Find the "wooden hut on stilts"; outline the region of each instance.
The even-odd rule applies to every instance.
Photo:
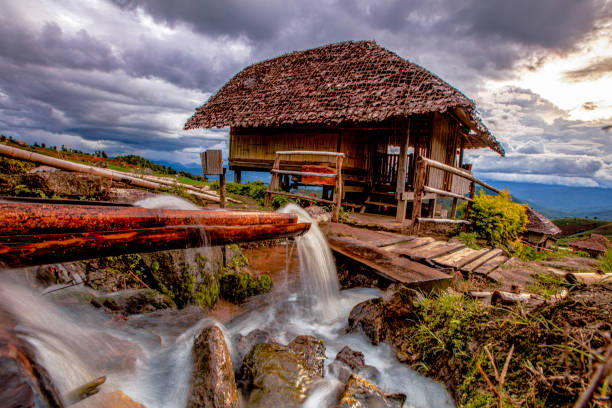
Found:
[[[470,174],[471,166],[463,162],[465,149],[489,148],[503,156],[505,151],[476,115],[474,102],[437,76],[371,41],[354,42],[350,41],[287,54],[249,66],[236,75],[202,106],[198,108],[185,125],[185,129],[221,127],[230,127],[229,167],[235,172],[236,181],[240,180],[242,171],[271,171],[279,151],[310,151],[343,153],[341,190],[342,204],[358,207],[359,211],[373,211],[380,207],[395,208],[397,221],[403,221],[410,216],[409,204],[417,200],[415,214],[420,216],[422,201],[429,201],[429,206],[423,209],[424,215],[434,217],[437,197],[452,197],[457,200],[469,193],[473,181],[460,175]],[[278,164],[282,171],[295,172],[304,171],[304,166],[329,165],[336,157],[301,154],[283,156]],[[279,187],[287,191],[304,183],[304,177],[280,173]],[[418,166],[418,157],[430,159]],[[324,186],[324,191],[339,187]],[[449,171],[443,165],[459,171]]]

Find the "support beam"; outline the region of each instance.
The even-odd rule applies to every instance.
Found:
[[[407,165],[407,158],[410,135],[410,119],[409,121],[406,130],[403,136],[402,143],[400,147],[396,191],[396,197],[398,197],[398,201],[396,215],[396,221],[400,222],[404,222],[406,217],[407,201],[403,197],[403,193],[405,192]]]
[[[478,179],[470,173],[464,170],[453,167],[425,157],[420,157],[419,159],[424,161],[431,167],[447,171],[477,183],[482,186],[494,192],[499,194],[501,191],[493,187],[483,181]]]
[[[334,192],[334,203],[332,215],[332,222],[339,222],[339,213],[341,204],[342,196],[342,181],[341,172],[344,156],[345,155],[340,155],[336,157],[336,171],[337,175],[336,180],[336,184]]]
[[[241,170],[234,170],[234,183],[241,183]]]
[[[410,235],[418,232],[418,218],[421,217],[421,210],[423,198],[424,188],[427,170],[427,163],[422,160],[417,160],[416,163],[415,173],[416,171],[415,181],[413,206],[413,210],[411,219],[412,221]]]

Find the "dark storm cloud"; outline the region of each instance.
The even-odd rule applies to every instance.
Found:
[[[503,2],[499,0],[396,0],[364,1],[312,0],[307,2],[220,0],[105,0],[106,3],[44,3],[59,10],[30,18],[31,10],[16,3],[7,3],[8,12],[0,16],[0,130],[18,133],[31,140],[42,131],[52,134],[77,134],[87,143],[98,141],[119,151],[145,150],[159,156],[218,143],[227,138],[227,131],[210,131],[205,137],[180,133],[183,123],[206,98],[246,65],[288,52],[345,40],[373,39],[383,46],[429,69],[471,96],[486,80],[505,78],[514,74],[517,63],[544,61],[547,53],[566,53],[596,29],[601,19],[611,14],[600,0],[548,0]],[[541,143],[555,143],[557,149],[576,149],[575,140],[588,139],[598,147],[607,134],[598,128],[598,135],[592,134],[592,129],[566,120],[558,120],[551,124],[529,113],[534,110],[560,116],[564,114],[527,91],[514,90],[494,106],[481,107],[485,122],[509,135],[509,151],[526,158],[534,154],[541,158],[550,153]],[[591,78],[604,72],[606,61],[599,62],[567,74],[568,78]],[[592,174],[597,164],[582,160],[579,165],[569,167],[568,174]],[[80,27],[78,11],[95,20],[95,25]],[[174,30],[159,29],[148,20],[166,25]],[[67,10],[77,13],[68,18],[61,13]],[[552,171],[563,166],[558,164],[541,171]]]
[[[119,68],[121,63],[113,53],[110,46],[90,36],[85,30],[81,30],[74,34],[65,34],[60,26],[54,22],[47,22],[39,29],[29,29],[22,26],[19,22],[5,16],[0,18],[0,55],[4,58],[20,64],[35,64],[45,66],[68,67],[83,69],[93,69],[107,71]]]
[[[217,35],[223,34],[236,35],[243,35],[256,40],[267,40],[273,38],[284,21],[290,17],[294,8],[291,2],[280,0],[245,1],[239,0],[209,0],[205,1],[185,0],[168,1],[164,0],[110,0],[123,10],[132,10],[139,8],[149,14],[158,21],[173,26],[179,23],[188,23],[203,33]]]
[[[612,74],[612,57],[605,58],[599,58],[592,61],[587,66],[577,69],[564,72],[563,77],[566,81],[577,82],[588,80],[596,80],[608,75]]]

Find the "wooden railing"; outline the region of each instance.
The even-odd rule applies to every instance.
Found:
[[[294,198],[301,198],[310,201],[314,201],[332,205],[333,209],[332,214],[332,220],[338,223],[342,196],[342,174],[341,170],[344,157],[344,153],[319,151],[280,151],[276,153],[275,161],[271,170],[271,180],[269,189],[266,192],[266,206],[270,205],[273,195],[282,195]],[[279,174],[284,175],[290,175],[314,177],[335,178],[335,186],[332,200],[281,191],[277,191],[279,188]],[[332,156],[336,156],[335,173],[325,173],[298,171],[280,170],[280,163],[282,155],[309,155]]]
[[[411,233],[417,232],[419,228],[419,223],[428,222],[458,224],[469,224],[468,217],[474,200],[475,190],[475,185],[478,184],[498,194],[501,192],[498,189],[477,178],[471,173],[463,169],[453,167],[445,164],[425,157],[419,156],[416,160],[415,167],[416,171],[412,217]],[[424,193],[434,193],[440,196],[450,197],[457,199],[466,200],[468,203],[466,210],[465,216],[463,220],[449,219],[423,218],[421,216],[422,203]],[[452,192],[430,187],[425,185],[426,176],[428,167],[442,170],[470,181],[469,197]]]

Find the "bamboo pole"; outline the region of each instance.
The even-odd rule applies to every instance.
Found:
[[[252,211],[184,210],[158,209],[149,209],[134,207],[108,207],[83,205],[75,205],[47,203],[28,203],[6,202],[0,201],[0,236],[33,234],[117,231],[133,229],[152,228],[182,225],[239,225],[282,224],[297,223],[297,216],[293,214],[286,214]]]
[[[480,185],[498,194],[501,191],[493,187],[481,180],[477,178],[467,171],[450,166],[431,159],[420,156],[417,160],[421,160],[427,163],[431,167],[450,172],[451,173],[463,177]]]
[[[301,235],[309,229],[311,223],[235,225],[226,226],[220,225],[196,226],[174,226],[158,228],[150,228],[108,232],[94,232],[0,236],[0,262],[4,268],[14,268],[127,254],[199,247],[207,245],[224,245],[233,243],[293,237]]]
[[[335,187],[333,200],[334,202],[332,216],[332,222],[339,222],[339,213],[341,205],[342,195],[342,183],[341,170],[344,157],[344,153],[336,156],[336,183]]]
[[[456,199],[460,199],[468,201],[468,202],[473,201],[472,199],[464,196],[463,195],[434,188],[428,186],[424,186],[424,191],[427,192],[434,193],[438,195],[444,196],[453,197]],[[455,201],[453,201],[454,205]]]
[[[136,186],[156,190],[164,187],[161,183],[147,180],[129,174],[82,164],[67,161],[29,151],[0,144],[0,154],[13,158],[32,162],[70,171],[86,173],[95,175],[115,181]],[[221,200],[212,194],[189,189],[188,193],[208,201],[218,202]]]

